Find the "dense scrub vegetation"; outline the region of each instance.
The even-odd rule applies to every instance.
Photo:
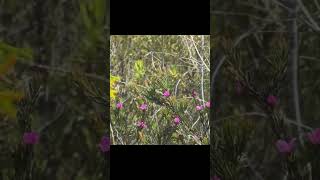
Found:
[[[111,36],[111,92],[111,138],[114,144],[196,144],[200,145],[209,143],[209,122],[210,96],[209,92],[210,84],[209,74],[210,70],[209,55],[209,36]]]

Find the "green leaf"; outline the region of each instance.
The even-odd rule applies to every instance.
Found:
[[[7,98],[2,98],[0,102],[0,113],[7,115],[11,118],[15,118],[16,116],[16,108],[12,101],[9,98],[5,99]]]
[[[102,23],[103,23],[105,15],[106,10],[105,12],[106,3],[105,2],[107,1],[103,0],[95,0],[94,3],[95,8],[94,11],[95,17],[97,21],[99,24]]]
[[[92,23],[89,17],[87,9],[85,3],[81,2],[83,3],[80,3],[80,14],[83,22],[86,28],[86,29],[90,29],[92,27]]]
[[[135,76],[138,80],[139,79],[144,76],[145,73],[145,69],[143,60],[137,60],[134,65],[134,68]]]
[[[0,54],[5,55],[9,54],[13,54],[18,58],[16,59],[23,60],[32,60],[33,58],[33,53],[32,49],[28,48],[17,48],[9,45],[3,42],[0,42]]]

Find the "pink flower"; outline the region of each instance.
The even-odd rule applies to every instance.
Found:
[[[173,121],[175,125],[179,125],[181,122],[180,117],[178,116],[176,116]]]
[[[138,107],[141,109],[139,110],[146,111],[148,107],[146,103],[143,104],[139,106],[141,107]]]
[[[281,139],[277,140],[276,144],[277,150],[281,153],[289,153],[293,152],[294,147],[295,143],[295,140],[297,139],[293,138],[288,142],[286,141]]]
[[[269,95],[267,98],[267,100],[266,100],[268,105],[272,107],[275,107],[278,103],[278,98],[277,97],[273,95]]]
[[[106,136],[103,136],[101,139],[99,146],[101,151],[104,153],[109,151],[110,149],[110,138]]]
[[[23,143],[29,145],[33,145],[38,143],[39,141],[39,134],[36,132],[25,132],[23,136]]]
[[[320,128],[315,129],[314,131],[307,134],[309,140],[312,144],[317,145],[315,144],[320,144]]]
[[[163,93],[164,98],[165,97],[169,97],[170,95],[170,94],[169,90],[165,90]]]
[[[137,122],[137,127],[141,129],[147,128],[147,127],[146,123],[142,120],[141,120]]]
[[[119,102],[116,104],[116,108],[120,110],[121,109],[123,108],[123,103]]]
[[[209,101],[205,103],[205,106],[208,108],[212,107],[211,106],[211,101]]]
[[[211,180],[221,180],[221,178],[215,175],[215,176],[212,177]]]
[[[197,96],[197,92],[194,90],[192,90],[192,97],[196,98],[195,97]]]
[[[197,105],[196,108],[197,111],[199,111],[203,109],[203,106],[199,105]]]

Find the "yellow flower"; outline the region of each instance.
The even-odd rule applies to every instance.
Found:
[[[114,100],[116,98],[117,92],[115,89],[110,89],[110,96],[111,100]]]
[[[117,82],[121,79],[119,78],[121,77],[117,76],[110,75],[110,96],[111,100],[114,100],[116,98],[117,92],[116,87],[115,89],[116,82]]]
[[[110,87],[111,87],[115,86],[116,85],[114,84],[120,80],[120,78],[121,77],[117,76],[110,75]]]

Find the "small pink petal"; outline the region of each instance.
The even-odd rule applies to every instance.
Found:
[[[123,103],[120,102],[116,104],[116,108],[120,110],[121,109],[123,108]]]
[[[144,111],[147,110],[148,107],[147,104],[143,103],[145,104],[140,105],[139,109],[140,107],[140,110]]]
[[[313,132],[308,133],[307,136],[310,142],[315,145],[320,144],[320,128],[315,129]]]
[[[25,132],[23,136],[23,143],[29,145],[33,145],[38,143],[39,141],[39,134],[36,132]]]
[[[211,102],[209,101],[205,103],[205,105],[208,109],[209,108],[211,107]]]
[[[278,103],[278,98],[277,97],[273,95],[269,95],[267,98],[267,100],[266,100],[268,105],[272,107],[275,107]]]
[[[294,147],[296,139],[294,138],[290,140],[289,143],[286,141],[281,139],[277,140],[276,144],[277,150],[281,153],[289,153],[293,152]]]
[[[203,106],[199,105],[197,105],[196,108],[197,111],[199,111],[203,109]]]
[[[175,125],[179,125],[181,121],[179,116],[176,116],[174,119],[174,123]]]
[[[166,89],[163,93],[164,98],[165,97],[169,97],[170,96],[170,92],[167,90]]]
[[[211,180],[221,180],[220,177],[219,177],[215,175],[215,176],[212,177]]]

